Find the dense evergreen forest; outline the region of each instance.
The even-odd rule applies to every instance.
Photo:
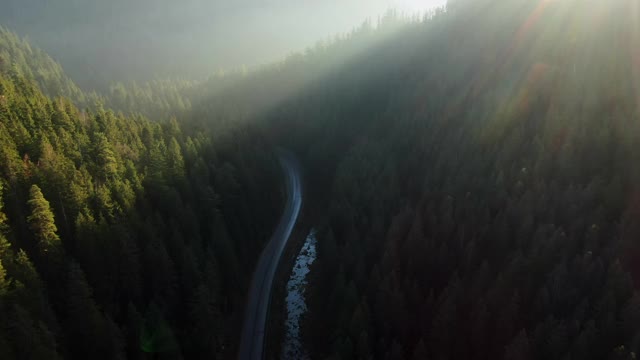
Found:
[[[199,81],[159,80],[147,83],[113,84],[106,93],[83,92],[52,59],[5,28],[0,33],[0,359],[147,358],[150,352],[165,358],[235,358],[246,288],[258,255],[282,210],[281,180],[273,152],[276,145],[294,150],[305,170],[306,206],[317,209],[318,251],[307,291],[309,309],[302,331],[313,359],[635,359],[640,349],[640,171],[640,7],[635,0],[582,1],[576,0],[450,0],[448,5],[418,18],[389,13],[374,24],[368,21],[354,31],[254,71],[221,73]]]
[[[273,228],[282,204],[279,168],[266,140],[249,126],[218,128],[212,120],[207,128],[173,120],[152,121],[141,115],[123,115],[100,104],[101,99],[124,111],[139,108],[138,113],[152,114],[158,110],[150,99],[167,104],[160,94],[172,94],[164,88],[179,89],[184,85],[158,83],[130,91],[135,95],[109,96],[83,93],[48,56],[6,30],[0,31],[0,359],[89,359],[146,358],[144,354],[160,354],[164,359],[234,357],[246,289],[257,254]],[[180,100],[165,106],[179,113],[187,108],[176,107]]]
[[[618,0],[602,2],[560,1],[482,0],[450,2],[448,9],[408,25],[331,74],[315,88],[276,108],[273,117],[291,122],[286,128],[310,137],[297,144],[315,178],[328,188],[328,218],[318,236],[318,258],[311,271],[310,312],[304,329],[314,358],[341,359],[634,359],[640,348],[639,235],[638,168],[640,158],[639,71],[639,9],[636,1]]]

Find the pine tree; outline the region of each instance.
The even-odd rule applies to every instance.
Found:
[[[9,340],[12,343],[15,354],[20,354],[20,358],[29,360],[48,359],[55,360],[60,358],[56,351],[56,345],[55,340],[51,332],[44,324],[33,318],[29,312],[16,303],[8,313],[6,326],[8,330]]]
[[[54,220],[54,216],[49,203],[44,197],[40,188],[36,185],[32,185],[30,192],[30,197],[28,204],[31,209],[31,214],[27,219],[31,229],[36,239],[39,250],[43,257],[52,256],[59,256],[61,252],[61,248],[60,239],[57,234],[57,228]]]
[[[168,151],[166,160],[169,174],[170,178],[174,181],[178,181],[180,179],[184,176],[184,161],[180,145],[175,138],[171,138],[167,151]]]
[[[142,359],[143,357],[140,346],[141,335],[143,319],[133,304],[129,303],[127,307],[126,324],[125,338],[127,359]]]
[[[211,328],[218,328],[222,318],[216,300],[216,294],[211,291],[205,284],[201,284],[195,291],[192,299],[189,304],[189,320],[191,331],[191,340],[194,346],[191,350],[193,355],[197,354],[200,357],[210,357],[215,358],[219,342],[218,333]]]
[[[13,351],[9,342],[3,332],[4,331],[0,331],[0,359],[13,359],[17,358],[17,356]]]
[[[99,178],[103,181],[108,181],[113,179],[117,176],[118,168],[118,163],[116,157],[106,136],[102,133],[97,133],[95,143],[95,155],[96,163],[98,167],[97,172],[98,170]]]
[[[157,358],[161,353],[172,359],[181,359],[179,346],[172,329],[165,319],[164,315],[155,303],[152,302],[146,312],[144,321],[144,325],[141,334],[141,347],[142,351],[149,354],[154,354]]]
[[[142,268],[146,276],[146,294],[149,298],[160,297],[168,301],[172,301],[175,294],[176,284],[175,267],[168,253],[162,240],[155,235],[147,244],[142,254]]]
[[[6,223],[7,219],[6,215],[3,211],[4,204],[3,199],[3,195],[4,187],[3,182],[0,178],[0,236],[2,236],[7,227]]]
[[[75,359],[115,359],[121,357],[121,343],[120,335],[110,320],[104,317],[95,303],[91,289],[80,266],[74,262],[70,264],[68,275],[67,302],[66,339],[68,343],[68,348]]]
[[[58,327],[57,321],[53,312],[46,294],[43,282],[30,259],[24,250],[19,250],[16,255],[14,260],[11,265],[11,276],[16,285],[12,292],[12,296],[17,304],[19,304],[35,317],[48,325],[52,330]]]
[[[9,280],[6,276],[6,271],[2,263],[2,259],[0,257],[0,300],[1,300],[3,296],[7,293],[9,285]]]
[[[2,212],[3,206],[3,196],[2,192],[3,190],[2,181],[0,181],[0,299],[5,294],[8,288],[9,282],[7,278],[6,270],[3,265],[3,261],[7,261],[12,258],[12,254],[10,254],[10,245],[4,235],[4,231],[6,226],[6,215]]]

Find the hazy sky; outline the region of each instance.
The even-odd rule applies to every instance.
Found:
[[[346,32],[370,18],[374,20],[390,8],[408,12],[422,12],[432,7],[446,4],[445,0],[140,0],[1,0],[8,3],[0,13],[0,23],[30,38],[61,61],[68,71],[78,71],[95,67],[96,63],[111,70],[134,70],[144,72],[151,68],[180,71],[188,59],[192,73],[198,73],[212,69],[235,67],[245,64],[250,66],[275,60],[294,50],[300,50],[333,34]]]

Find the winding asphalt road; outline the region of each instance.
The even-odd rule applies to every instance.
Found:
[[[292,155],[282,152],[279,155],[280,163],[286,178],[287,198],[285,210],[275,231],[260,257],[250,286],[242,332],[239,353],[239,360],[263,360],[265,330],[273,281],[278,264],[286,244],[290,236],[300,211],[302,199],[300,173],[298,164]]]

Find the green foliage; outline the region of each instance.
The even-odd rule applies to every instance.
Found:
[[[31,229],[36,238],[38,246],[43,255],[47,256],[49,252],[54,253],[60,249],[60,239],[57,234],[57,228],[54,221],[54,216],[49,203],[44,197],[40,189],[37,185],[32,185],[29,192],[29,199],[28,204],[31,210],[31,214],[27,219]]]
[[[4,186],[1,224],[6,224],[0,239],[0,297],[0,354],[14,354],[28,334],[39,341],[38,349],[76,358],[95,356],[142,358],[148,353],[169,358],[233,357],[244,295],[256,259],[280,212],[279,176],[270,151],[271,143],[295,148],[306,167],[307,202],[325,210],[308,295],[310,312],[304,329],[313,357],[379,359],[632,359],[640,349],[639,267],[640,201],[638,191],[640,151],[639,76],[634,45],[640,37],[631,1],[617,0],[584,6],[576,1],[460,0],[419,20],[406,20],[391,13],[375,27],[368,23],[349,34],[251,73],[221,74],[201,83],[161,82],[113,86],[109,95],[85,111],[75,107],[98,96],[73,94],[73,85],[47,85],[66,81],[54,63],[8,32],[0,33],[4,61],[0,73],[0,183]],[[63,281],[38,254],[38,243],[59,249],[71,266]],[[72,346],[74,337],[101,350]],[[6,324],[21,330],[12,337]],[[36,77],[38,67],[51,76]]]
[[[27,311],[18,305],[15,305],[8,313],[8,318],[6,319],[8,340],[13,344],[13,354],[20,354],[20,358],[29,359],[61,359],[56,350],[56,345],[54,337],[44,325],[36,319],[33,319]]]
[[[67,300],[66,309],[67,323],[65,327],[70,355],[74,358],[115,359],[122,358],[121,350],[122,346],[119,331],[100,311],[94,301],[92,292],[81,268],[77,264],[71,263],[68,275],[68,287],[66,293]]]
[[[185,119],[191,106],[186,94],[191,83],[160,82],[116,90],[119,95],[106,98],[80,92],[49,57],[8,31],[0,29],[0,263],[0,355],[24,354],[24,358],[145,358],[144,350],[162,349],[168,358],[233,357],[236,344],[235,327],[230,326],[244,307],[244,294],[254,263],[280,212],[279,169],[270,149],[254,128],[240,123],[234,129],[210,124],[205,127],[190,125]],[[212,265],[224,260],[231,271]],[[214,326],[205,327],[204,318],[216,322]],[[18,352],[30,343],[33,352]],[[140,114],[154,115],[157,123]],[[259,178],[259,182],[238,177]]]
[[[0,26],[0,73],[10,73],[18,82],[33,81],[37,82],[42,91],[50,96],[55,96],[59,95],[74,99],[83,103],[86,101],[86,96],[64,73],[61,66],[43,51],[30,45],[28,41],[20,38],[15,34]]]
[[[633,305],[639,283],[638,168],[640,149],[640,119],[636,91],[640,82],[636,56],[628,55],[639,37],[635,5],[625,0],[588,5],[575,1],[478,0],[453,2],[449,8],[400,27],[387,38],[375,36],[375,44],[325,72],[320,78],[257,115],[280,142],[296,149],[308,169],[305,185],[317,191],[315,204],[327,214],[318,238],[318,258],[310,273],[308,325],[303,329],[314,358],[354,358],[371,346],[374,358],[410,358],[416,352],[423,358],[448,359],[599,359],[635,356],[640,349],[638,325],[623,331],[621,324],[638,312]],[[338,60],[342,53],[330,45],[324,52],[299,58],[303,74],[318,74],[322,55]],[[270,79],[254,79],[253,88],[298,80],[291,67],[285,66]],[[366,320],[364,308],[370,309],[370,320]],[[358,42],[357,35],[343,43]]]
[[[0,258],[0,298],[1,298],[6,295],[9,285],[9,280],[7,277],[6,271],[3,265],[2,266],[2,261]]]
[[[4,186],[2,182],[0,182],[0,234],[3,233],[6,229],[7,223],[6,225],[7,219],[6,214],[3,212],[4,204],[3,200],[4,194],[3,195],[4,190]]]

